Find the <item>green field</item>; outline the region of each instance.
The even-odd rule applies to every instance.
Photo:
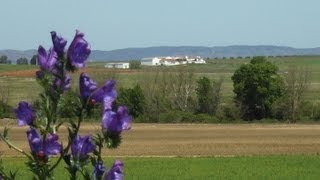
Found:
[[[135,157],[118,158],[124,162],[125,166],[125,179],[144,179],[148,180],[153,179],[289,179],[320,179],[320,173],[319,169],[320,163],[320,156],[302,155],[298,155],[296,156],[275,156],[223,157],[200,157],[196,158],[190,157],[176,157],[172,158],[160,157],[155,158]],[[3,161],[7,169],[18,170],[18,179],[31,179],[29,172],[25,168],[21,158],[4,158]],[[63,170],[63,164],[62,162],[58,169],[58,173],[55,174],[56,179],[68,179],[68,176],[65,170]],[[108,158],[104,159],[109,168],[114,159]]]
[[[118,83],[118,87],[131,87],[142,80],[149,76],[153,73],[160,70],[167,72],[176,72],[182,69],[190,71],[194,73],[195,77],[206,76],[212,79],[216,79],[223,78],[222,91],[223,102],[231,102],[233,95],[233,87],[231,77],[236,69],[240,67],[241,65],[249,62],[249,59],[218,59],[216,60],[207,60],[208,64],[192,65],[186,65],[170,67],[144,67],[140,70],[137,70],[133,73],[129,71],[124,71],[120,73],[116,71],[104,68],[104,63],[100,62],[92,63],[88,64],[89,69],[87,73],[100,83],[102,83],[107,79],[112,78],[116,79]],[[318,102],[320,98],[320,56],[295,56],[293,57],[271,57],[267,59],[276,64],[279,68],[279,73],[283,75],[287,71],[288,67],[294,65],[306,68],[310,73],[310,85],[308,91],[305,96],[305,100],[310,100],[314,102]],[[5,76],[0,74],[0,93],[9,90],[10,94],[8,101],[10,105],[14,106],[22,99],[29,101],[34,101],[38,94],[41,90],[33,77],[15,77]],[[25,65],[0,65],[0,73],[9,72],[15,72],[21,70],[26,70],[35,69],[37,66]],[[73,87],[76,88],[78,83],[77,79],[78,75],[77,73],[73,75]]]

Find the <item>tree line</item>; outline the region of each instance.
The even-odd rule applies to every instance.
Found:
[[[37,56],[35,55],[29,60],[28,58],[22,57],[17,59],[16,62],[17,65],[25,65],[29,64],[32,65],[36,65],[37,63]],[[0,56],[0,64],[12,64],[12,60],[8,59],[9,58],[5,55],[1,55],[3,56]]]
[[[138,80],[134,86],[129,88],[123,87],[119,87],[117,105],[126,104],[128,107],[131,115],[135,118],[135,122],[155,122],[168,123],[191,122],[214,123],[244,121],[253,121],[265,119],[270,119],[294,123],[304,118],[311,120],[316,120],[320,119],[320,105],[304,100],[304,96],[309,84],[310,73],[307,69],[300,67],[290,66],[284,75],[280,75],[277,66],[269,61],[264,57],[253,57],[249,63],[241,65],[234,73],[231,78],[233,85],[234,96],[231,101],[223,101],[222,92],[224,82],[223,78],[217,77],[210,77],[203,75],[199,76],[189,69],[182,66],[174,69],[163,67],[143,69],[142,77]],[[74,97],[80,94],[71,90],[63,96],[60,106],[64,106],[59,115],[65,118],[74,118],[69,109],[75,105]],[[99,118],[101,113],[101,107],[96,106],[89,114],[91,118]],[[136,68],[140,67],[140,63],[133,61],[131,63],[136,65]],[[33,104],[37,108],[37,101]],[[117,76],[112,74],[111,79]]]

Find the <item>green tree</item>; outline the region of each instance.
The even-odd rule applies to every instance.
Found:
[[[0,58],[0,64],[7,64],[8,62],[8,57],[6,55],[2,55]]]
[[[295,66],[290,66],[287,73],[285,75],[285,89],[286,97],[285,95],[286,104],[286,110],[287,118],[289,122],[294,123],[299,119],[301,106],[303,102],[303,98],[302,97],[305,93],[307,89],[310,82],[310,73],[307,69],[303,68],[299,68]]]
[[[222,82],[222,80],[218,81],[220,82],[214,82],[216,81],[211,82],[207,77],[201,77],[197,82],[196,94],[197,94],[198,99],[198,103],[199,107],[198,112],[203,113],[211,114],[211,115],[215,114],[216,111],[220,101],[220,93]]]
[[[275,101],[283,95],[283,81],[281,77],[277,74],[278,69],[275,65],[270,62],[266,61],[265,57],[255,57],[251,60],[249,64],[242,65],[239,69],[237,69],[232,77],[233,85],[234,86],[235,100],[240,106],[242,113],[244,117],[243,118],[251,120],[254,119],[259,119],[269,117],[271,116],[271,107],[274,101]]]
[[[137,117],[143,114],[144,110],[145,103],[145,99],[141,88],[138,84],[133,88],[120,88],[119,93],[118,99],[117,100],[117,104],[121,105],[125,104],[128,108],[129,110],[129,114],[133,116],[133,117]]]
[[[37,63],[37,55],[34,55],[30,60],[30,65],[36,65]]]
[[[137,60],[133,60],[129,61],[129,68],[132,69],[140,69],[141,67],[141,61]]]
[[[17,60],[17,64],[19,65],[28,64],[28,59],[26,58],[20,58],[18,59]]]

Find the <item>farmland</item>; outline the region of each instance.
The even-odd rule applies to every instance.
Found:
[[[230,124],[224,125],[202,124],[133,124],[132,130],[123,133],[123,142],[119,148],[115,150],[107,150],[103,153],[105,160],[109,167],[111,163],[114,159],[121,159],[125,164],[125,175],[126,179],[227,179],[316,179],[320,176],[318,168],[320,164],[320,125],[254,124]],[[4,144],[1,144],[1,155],[4,165],[12,170],[19,169],[20,177],[30,176],[21,162],[25,159],[10,151]],[[10,135],[13,141],[28,152],[28,146],[25,135],[25,128],[12,127]],[[99,124],[84,124],[81,134],[85,134],[95,132],[99,130]],[[63,171],[63,163],[60,164],[56,179],[68,179],[65,171]],[[60,137],[65,140],[66,136],[65,130],[62,130]]]
[[[317,122],[292,124],[287,124],[283,122],[269,123],[250,123],[243,121],[232,121],[226,124],[150,124],[134,123],[130,131],[123,132],[123,142],[117,150],[104,150],[103,155],[109,167],[115,158],[124,160],[125,165],[125,178],[130,179],[318,179],[320,176],[318,168],[320,164],[320,126]],[[101,84],[106,79],[117,79],[118,87],[131,87],[137,83],[148,78],[161,68],[168,72],[175,72],[181,69],[192,71],[196,77],[206,76],[212,79],[223,78],[222,93],[222,103],[231,101],[234,96],[231,77],[235,69],[248,62],[248,59],[220,59],[218,60],[209,60],[207,65],[191,65],[178,67],[144,67],[138,70],[115,70],[105,69],[102,63],[90,63],[85,71]],[[21,100],[26,100],[32,102],[36,100],[41,90],[34,77],[37,66],[0,65],[0,88],[1,98],[14,107]],[[295,65],[306,68],[310,73],[310,86],[303,98],[313,103],[318,103],[320,99],[320,56],[309,56],[305,57],[275,57],[267,59],[279,66],[279,73],[283,76],[291,65]],[[26,169],[21,168],[25,159],[0,142],[0,156],[5,167],[12,170],[19,169],[20,177],[30,176]],[[10,139],[25,151],[29,151],[29,146],[26,140],[25,127],[16,127],[13,119],[1,119],[0,128],[7,124],[10,128]],[[80,135],[98,132],[100,128],[100,122],[92,123],[84,122]],[[67,179],[62,162],[58,169],[57,179]],[[66,145],[67,135],[66,127],[62,127],[59,133],[61,139]],[[76,79],[81,71],[73,74],[73,88],[77,89],[78,83]]]
[[[123,132],[123,142],[119,148],[115,150],[108,150],[104,152],[104,156],[140,156],[165,157],[222,156],[262,155],[277,155],[300,154],[316,154],[320,152],[320,125],[294,125],[280,124],[276,125],[266,124],[223,124],[219,125],[211,124],[139,124],[133,124],[132,130]],[[26,128],[13,126],[11,130],[10,136],[13,142],[16,142],[19,146],[28,151],[28,145],[25,134]],[[86,123],[82,127],[81,134],[87,134],[99,131],[100,123],[90,124]],[[7,156],[13,156],[20,155],[10,150],[1,144],[0,154]],[[66,142],[67,132],[65,128],[59,133],[63,141]]]
[[[89,63],[88,67],[85,71],[92,77],[101,84],[106,79],[112,78],[117,80],[118,87],[131,87],[160,69],[164,69],[167,71],[175,72],[183,69],[194,73],[196,77],[206,76],[212,79],[223,79],[222,92],[223,102],[230,102],[233,96],[234,96],[231,78],[235,70],[243,64],[248,63],[250,59],[220,59],[216,60],[208,60],[208,64],[200,65],[194,65],[170,67],[144,67],[139,70],[120,70],[104,69],[104,63]],[[10,96],[8,99],[8,103],[13,106],[14,106],[22,99],[30,101],[34,101],[37,97],[39,92],[41,91],[34,77],[34,75],[37,69],[37,66],[25,65],[0,65],[0,92],[6,91],[10,91]],[[295,57],[273,57],[267,59],[279,67],[279,73],[283,75],[287,71],[290,66],[294,65],[305,68],[310,72],[310,85],[306,94],[305,95],[305,99],[317,102],[320,97],[320,56],[300,56]],[[79,72],[73,74],[73,86],[76,90],[78,84],[77,79]]]

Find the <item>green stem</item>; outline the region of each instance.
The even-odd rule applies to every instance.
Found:
[[[67,146],[60,155],[59,159],[56,162],[49,170],[49,172],[53,171],[57,166],[60,162],[65,154],[68,153],[69,150],[71,146],[71,144],[73,140],[74,139],[70,139],[69,137],[68,145]],[[78,133],[81,125],[81,123],[83,120],[83,107],[80,111],[80,113],[78,117],[78,121],[77,126],[75,129],[74,133],[75,137],[74,135],[75,138]]]
[[[13,149],[20,153],[24,154],[24,155],[30,159],[32,159],[32,157],[24,151],[16,146],[6,138],[4,138],[1,134],[0,136],[1,140],[2,140],[7,144],[10,149],[12,148]]]

